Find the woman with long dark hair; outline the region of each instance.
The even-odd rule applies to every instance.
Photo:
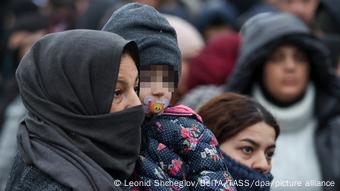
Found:
[[[270,185],[273,177],[270,172],[271,168],[271,159],[274,154],[276,146],[276,140],[280,132],[279,126],[273,116],[262,106],[254,100],[248,97],[233,93],[225,93],[210,100],[200,108],[199,113],[202,117],[205,125],[213,132],[220,144],[220,148],[224,154],[224,159],[239,191],[242,190],[270,190]],[[259,184],[252,184],[252,182],[258,182]]]

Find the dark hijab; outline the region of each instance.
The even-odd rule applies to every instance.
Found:
[[[135,43],[127,41],[117,35],[102,31],[80,30],[74,30],[47,35],[36,43],[24,57],[19,65],[16,75],[23,102],[28,111],[28,115],[19,128],[18,137],[19,150],[26,164],[35,166],[58,182],[75,190],[101,190],[110,191],[115,190],[112,179],[126,179],[132,174],[140,147],[140,127],[144,118],[142,106],[137,106],[109,114],[118,75],[121,56],[125,50],[133,54],[138,65],[137,47]]]

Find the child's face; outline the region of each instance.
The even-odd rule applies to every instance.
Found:
[[[160,113],[169,105],[175,86],[175,73],[171,67],[166,65],[152,65],[154,66],[145,67],[141,69],[140,76],[140,99],[144,106],[146,114],[155,114]]]

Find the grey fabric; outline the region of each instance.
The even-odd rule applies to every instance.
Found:
[[[321,5],[322,5],[328,10],[329,14],[333,17],[336,22],[337,22],[339,28],[340,20],[340,15],[338,9],[339,11],[340,6],[340,2],[336,0],[323,0],[322,2],[321,0]],[[340,30],[338,27],[338,32],[340,32]]]
[[[261,47],[272,41],[279,36],[281,36],[292,33],[297,34],[309,34],[310,32],[307,26],[301,23],[302,22],[298,18],[294,16],[289,14],[275,13],[267,12],[269,13],[264,13],[256,15],[256,16],[251,18],[243,25],[241,29],[242,39],[243,42],[241,46],[240,54],[238,62],[244,62],[253,54],[255,50],[257,50]],[[246,44],[246,46],[242,45]],[[275,23],[275,25],[272,24]]]
[[[256,82],[256,73],[262,65],[267,55],[283,42],[288,42],[296,45],[305,50],[308,55],[311,59],[312,69],[312,79],[317,87],[330,94],[339,98],[340,92],[340,84],[334,72],[331,71],[331,60],[329,51],[311,32],[303,22],[296,17],[287,13],[264,13],[255,16],[246,22],[241,30],[243,37],[240,54],[235,68],[226,85],[226,91],[232,91],[244,93],[250,93],[252,85]]]
[[[102,29],[104,31],[112,32],[120,35],[127,40],[133,40],[137,43],[139,50],[141,67],[149,65],[155,65],[160,64],[173,66],[179,77],[181,68],[181,54],[177,44],[177,38],[175,30],[161,14],[151,6],[134,3],[129,3],[114,12]]]
[[[64,186],[42,172],[37,168],[35,166],[27,165],[26,165],[19,154],[15,158],[13,165],[12,171],[16,173],[11,173],[6,189],[5,191],[61,191],[70,191],[73,190],[69,188]]]
[[[191,108],[197,112],[201,106],[214,97],[219,95],[223,93],[223,86],[205,85],[204,86],[200,86],[196,87],[188,92],[179,102],[179,103],[187,106]]]
[[[144,118],[144,113],[141,105],[126,109],[118,112],[110,113],[116,83],[118,76],[121,57],[125,49],[129,49],[138,64],[136,43],[125,40],[119,36],[108,32],[85,30],[74,30],[47,35],[39,40],[22,59],[17,70],[16,75],[22,100],[28,111],[28,115],[19,127],[18,142],[20,154],[27,165],[32,165],[61,184],[76,190],[101,190],[106,191],[119,190],[113,183],[112,179],[126,179],[132,174],[139,151],[141,139],[140,126]]]

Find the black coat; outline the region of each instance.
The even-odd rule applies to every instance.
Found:
[[[25,164],[21,156],[18,154],[15,159],[12,169],[12,171],[8,180],[8,183],[5,191],[10,191],[8,190],[15,191],[71,191],[72,189],[62,185],[55,180],[50,177],[34,166]]]

